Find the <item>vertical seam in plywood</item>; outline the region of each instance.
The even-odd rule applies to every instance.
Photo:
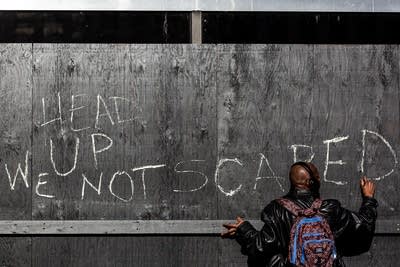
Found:
[[[400,59],[399,54],[400,56],[399,50],[399,46],[400,45],[396,44],[396,49],[397,65],[398,63],[397,70],[397,84],[398,102],[398,112],[399,126],[400,124],[400,91],[399,93],[400,87]]]
[[[31,130],[30,137],[30,152],[32,152],[33,142],[33,126],[34,128],[33,121],[33,42],[31,45],[31,61],[30,68],[31,66],[30,77],[30,83],[31,97],[30,102],[31,100],[31,127],[30,132]],[[33,161],[33,156],[31,153],[30,160],[30,173],[31,177],[30,181],[31,187],[31,210],[30,208],[31,221],[33,218],[33,189],[32,191],[33,183],[33,175],[32,171],[33,169],[32,165]]]
[[[33,152],[32,154],[33,148],[33,134],[34,130],[33,113],[34,113],[33,108],[33,100],[34,100],[33,96],[34,92],[33,87],[33,80],[34,60],[34,45],[32,42],[31,49],[31,69],[30,78],[31,82],[30,86],[31,92],[31,134],[30,139],[31,137],[30,143],[31,149],[30,147],[31,152],[30,163],[30,168],[31,180],[30,178],[31,186],[31,211],[30,209],[31,216],[31,220],[33,220],[33,168]],[[30,266],[32,267],[33,265],[33,241],[34,237],[31,236],[30,239],[30,261]]]
[[[316,71],[316,66],[315,68],[316,63],[315,48],[316,44],[312,44],[312,82],[311,80],[312,84],[311,93],[312,94],[311,98],[312,102],[312,106],[311,108],[312,110],[313,106],[315,94],[313,93],[315,89]],[[314,139],[312,135],[312,126],[309,125],[309,132],[310,136],[308,141],[309,141],[310,145]],[[313,112],[313,110],[310,111]]]
[[[218,113],[219,109],[218,104],[218,72],[220,64],[220,59],[221,61],[219,47],[218,45],[214,45],[214,54],[215,52],[217,58],[217,62],[215,70],[215,125],[216,139],[215,144],[216,150],[216,159],[215,166],[217,166],[219,159],[219,126],[218,128],[219,123],[218,119],[219,119]],[[218,255],[217,260],[218,260],[216,265],[221,266],[221,254],[222,248],[221,250],[222,243],[218,241],[217,246]],[[217,212],[217,219],[219,219],[219,195],[218,190],[214,189],[216,190],[216,194],[217,206],[216,208]]]
[[[214,98],[215,108],[215,131],[216,135],[215,142],[216,162],[214,162],[215,167],[216,166],[218,162],[219,153],[218,149],[219,149],[218,145],[219,139],[218,117],[218,69],[220,64],[219,63],[220,57],[219,52],[216,44],[214,48],[214,54],[215,52],[217,58],[217,62],[215,70],[215,90],[214,94],[215,100]],[[216,191],[216,198],[217,206],[216,210],[217,220],[219,217],[219,195],[217,189]]]

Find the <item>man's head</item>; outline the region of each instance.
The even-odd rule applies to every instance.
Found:
[[[307,162],[296,162],[291,166],[289,174],[290,182],[292,188],[308,189],[316,193],[318,193],[320,185],[320,178],[318,170],[314,164]]]

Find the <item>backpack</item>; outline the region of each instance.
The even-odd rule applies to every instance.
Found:
[[[295,266],[310,267],[332,267],[337,254],[333,235],[327,220],[318,212],[322,202],[322,199],[315,199],[310,208],[304,210],[292,201],[288,199],[281,198],[277,200],[282,206],[296,216],[296,218],[292,226],[290,234],[290,239],[288,259],[291,264]]]

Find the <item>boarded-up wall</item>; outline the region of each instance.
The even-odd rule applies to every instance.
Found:
[[[399,116],[399,46],[343,45],[157,45],[44,44],[2,44],[0,48],[0,138],[0,203],[2,220],[74,220],[78,230],[65,230],[73,236],[40,236],[40,229],[29,235],[29,229],[22,232],[17,221],[14,229],[2,233],[25,232],[21,237],[2,237],[0,242],[3,264],[14,266],[166,266],[241,266],[245,261],[236,243],[219,239],[214,232],[186,230],[202,221],[206,224],[213,220],[233,220],[237,214],[254,220],[269,201],[283,194],[288,188],[287,174],[289,165],[295,160],[311,160],[316,163],[323,178],[322,193],[324,198],[338,198],[347,208],[356,209],[361,203],[357,181],[363,173],[377,180],[379,208],[378,232],[390,235],[377,237],[370,253],[351,259],[351,266],[391,265],[391,253],[400,247],[398,236],[400,215],[398,208],[399,173],[398,160],[400,131]],[[79,220],[186,220],[185,236],[158,235],[170,231],[162,224],[156,225],[152,236],[79,236]]]

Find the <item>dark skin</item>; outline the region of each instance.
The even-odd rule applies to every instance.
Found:
[[[310,183],[311,179],[310,175],[301,165],[296,165],[291,168],[290,173],[290,178],[291,184],[298,188],[303,189],[310,189]],[[360,180],[360,191],[363,197],[373,197],[375,192],[375,184],[369,179],[364,175]],[[222,225],[228,230],[221,233],[221,238],[234,238],[238,227],[244,222],[244,219],[238,216],[235,223],[227,224]],[[318,170],[314,164],[308,162],[308,165],[312,171],[317,181],[320,182],[320,176]]]

